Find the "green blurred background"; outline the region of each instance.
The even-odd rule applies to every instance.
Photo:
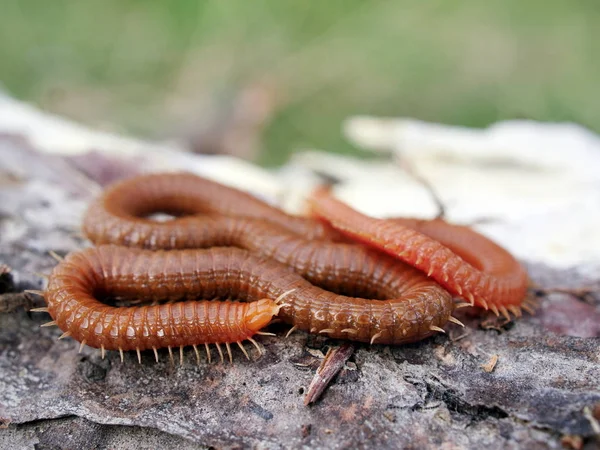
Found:
[[[600,98],[598,91],[600,68],[600,2],[596,0],[468,0],[464,1],[252,0],[173,1],[129,0],[4,0],[0,8],[0,81],[12,95],[95,127],[157,139],[178,138],[192,142],[198,151],[229,152],[270,165],[282,163],[295,149],[313,147],[339,152],[356,152],[339,132],[344,118],[356,114],[415,117],[424,120],[480,127],[502,119],[521,118],[554,121],[574,121],[600,131]]]

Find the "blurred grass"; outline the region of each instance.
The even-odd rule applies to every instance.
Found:
[[[147,0],[94,0],[84,1],[4,0],[0,9],[0,80],[13,95],[91,125],[153,137],[162,137],[195,127],[208,111],[217,110],[246,85],[263,85],[274,96],[277,109],[264,131],[261,164],[281,164],[294,149],[306,146],[341,152],[356,152],[341,136],[340,125],[345,117],[355,114],[407,116],[433,121],[480,127],[501,119],[524,118],[553,121],[574,121],[600,131],[600,101],[598,89],[600,70],[600,4],[595,0],[554,0],[525,2],[521,0],[410,1],[329,0],[321,3],[296,0],[159,1]]]

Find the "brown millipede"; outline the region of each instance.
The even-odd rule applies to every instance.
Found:
[[[395,293],[394,298],[382,302],[343,296],[314,286],[290,268],[269,258],[262,258],[240,249],[230,247],[195,250],[152,251],[109,245],[102,245],[69,254],[52,272],[47,290],[43,294],[48,304],[47,310],[61,330],[81,343],[106,350],[141,350],[204,344],[241,343],[266,325],[276,314],[299,329],[326,332],[329,336],[370,342],[389,343],[409,342],[427,337],[446,323],[453,309],[451,297],[442,289],[411,269],[406,270],[402,276],[389,282],[389,286],[378,295]],[[100,302],[96,297],[108,294],[124,298],[144,297],[149,300],[178,300],[184,298],[238,298],[251,303],[191,301],[149,306],[113,307]],[[272,300],[285,295],[280,305]]]
[[[138,177],[112,185],[90,207],[84,219],[84,232],[98,247],[72,253],[54,269],[45,296],[53,320],[66,334],[88,345],[106,350],[137,350],[180,347],[203,344],[225,344],[230,354],[230,344],[249,339],[276,314],[295,329],[364,342],[394,344],[419,340],[439,331],[449,321],[461,324],[450,315],[455,307],[449,293],[431,278],[391,256],[356,243],[340,242],[346,233],[365,242],[365,236],[349,231],[347,222],[331,219],[323,209],[324,197],[315,196],[313,205],[319,214],[341,230],[342,234],[317,220],[289,215],[249,195],[190,174],[157,174]],[[132,299],[171,300],[198,298],[243,300],[251,303],[191,301],[149,306],[112,307],[97,301],[97,295],[108,295]],[[147,217],[156,212],[170,213],[175,219],[160,223]],[[372,227],[359,216],[349,219],[352,225]],[[432,255],[415,248],[416,261]],[[331,215],[339,212],[340,204],[331,203]],[[280,305],[273,301],[284,294],[288,294]],[[170,251],[150,251],[162,248]]]

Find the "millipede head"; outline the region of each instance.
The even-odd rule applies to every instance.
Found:
[[[255,332],[263,328],[270,323],[271,319],[279,313],[280,306],[271,299],[262,299],[249,304],[246,312],[245,321],[246,327],[251,331]]]

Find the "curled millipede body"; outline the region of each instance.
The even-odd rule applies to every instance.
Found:
[[[363,215],[335,199],[325,190],[318,190],[311,199],[311,205],[315,213],[343,233],[368,244],[411,265],[424,272],[453,294],[467,299],[470,303],[508,315],[507,308],[518,312],[526,294],[528,283],[527,273],[521,264],[505,250],[488,239],[466,227],[448,224],[442,220],[390,219],[376,219]]]
[[[261,201],[249,194],[188,173],[141,175],[109,186],[97,201],[91,204],[84,218],[83,230],[87,237],[97,245],[105,243],[151,248],[194,248],[200,246],[218,246],[218,236],[210,235],[205,231],[195,229],[199,224],[197,219],[202,215],[207,223],[208,217],[247,218],[247,222],[270,223],[307,239],[330,239],[338,234],[331,229],[309,218],[290,215]],[[176,220],[161,223],[146,217],[157,212],[170,214],[176,216]],[[243,222],[237,225],[237,232],[244,233]],[[207,230],[218,229],[222,224],[209,225]],[[228,222],[228,227],[236,227],[236,220]]]
[[[204,298],[246,296],[253,286],[239,283],[239,279],[227,270],[228,261],[215,261],[215,252],[193,254],[182,252],[145,252],[114,246],[101,246],[72,253],[54,269],[44,296],[48,304],[48,311],[58,326],[72,337],[92,347],[114,350],[140,350],[198,344],[241,342],[251,337],[268,323],[278,313],[280,306],[272,300],[257,297],[252,303],[231,302],[190,301],[147,306],[113,307],[102,303],[95,297],[106,295],[129,299],[162,300],[176,300],[199,297]],[[236,287],[224,289],[219,283],[237,283]],[[220,271],[224,273],[222,280],[215,276]]]
[[[473,264],[491,273],[486,286],[490,287],[506,268],[494,273],[499,247],[489,247],[492,255],[470,256],[463,242],[442,236],[449,254],[430,251],[430,244],[415,237],[418,233],[412,229],[405,244],[394,242],[412,255],[400,261],[380,234],[389,225],[373,224],[369,219],[318,193],[313,197],[313,206],[318,215],[334,227],[315,219],[291,216],[249,195],[190,174],[177,173],[141,176],[115,184],[90,206],[84,218],[83,232],[98,246],[71,254],[54,269],[44,296],[53,320],[65,333],[88,345],[107,350],[139,350],[213,343],[227,343],[248,340],[276,314],[295,329],[363,342],[396,344],[419,340],[443,329],[448,321],[461,324],[450,315],[456,306],[447,290],[469,298],[489,293],[468,277],[464,278],[459,275]],[[105,295],[132,300],[188,300],[177,303],[119,308],[107,305],[97,299]],[[502,302],[518,305],[520,291],[494,288],[503,294]],[[148,217],[155,213],[169,213],[174,219],[160,222]],[[419,225],[388,222],[402,231]],[[235,299],[243,302],[207,302],[213,299]],[[347,240],[347,234],[355,240],[369,243],[373,248]],[[273,301],[286,294],[281,304]],[[433,234],[442,227],[435,224]]]

